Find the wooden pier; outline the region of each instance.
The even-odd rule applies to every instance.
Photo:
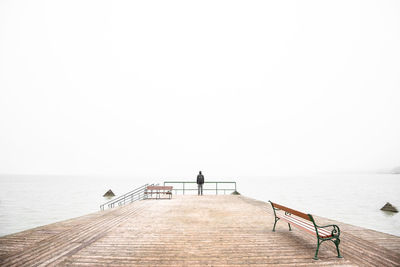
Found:
[[[303,231],[295,229],[289,232],[285,223],[278,224],[276,232],[271,232],[274,218],[270,204],[241,196],[226,195],[222,196],[175,196],[170,200],[144,200],[121,207],[98,212],[81,217],[36,228],[0,238],[0,266],[133,266],[137,265],[150,266],[307,266],[315,265],[343,266],[400,266],[400,237],[316,217],[318,223],[337,223],[342,230],[340,248],[344,258],[340,259],[336,257],[335,247],[330,241],[321,245],[318,261],[312,259],[316,248],[316,239]]]

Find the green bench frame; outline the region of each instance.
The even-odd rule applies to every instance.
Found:
[[[277,222],[281,219],[287,222],[289,227],[289,231],[291,231],[291,223],[299,228],[304,230],[309,233],[314,234],[317,238],[317,246],[314,258],[314,260],[318,260],[318,253],[320,245],[325,241],[331,241],[335,244],[338,256],[338,258],[342,258],[339,248],[340,240],[340,228],[336,225],[333,224],[322,226],[317,225],[312,215],[303,213],[269,201],[270,202],[274,212],[275,220],[273,230],[275,233],[275,227]],[[285,213],[285,215],[276,214],[278,210],[283,210]],[[331,227],[330,234],[326,234],[329,230],[324,229]],[[301,221],[292,215],[305,219]],[[310,231],[310,226],[314,226],[314,231]],[[295,224],[297,219],[301,224]],[[293,218],[294,220],[292,221],[288,218]],[[312,222],[310,223],[306,222],[305,220]],[[324,235],[320,234],[324,231]]]

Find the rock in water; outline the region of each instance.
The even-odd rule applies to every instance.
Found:
[[[114,197],[115,195],[112,191],[111,189],[107,191],[103,196],[104,197]]]
[[[399,211],[395,208],[397,207],[392,206],[388,201],[381,209],[381,210],[386,211],[394,212],[398,212]]]
[[[393,174],[400,174],[400,166],[395,168],[390,172]]]

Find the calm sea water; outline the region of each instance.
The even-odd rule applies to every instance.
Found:
[[[265,201],[271,200],[301,211],[368,228],[400,236],[400,213],[390,213],[379,210],[387,201],[400,208],[400,175],[392,175],[378,174],[376,175],[336,175],[269,177],[252,177],[229,179],[237,182],[238,191],[246,196]],[[161,183],[165,180],[189,180],[187,179],[158,179],[119,177],[79,177],[57,176],[12,176],[2,175],[0,179],[0,236],[98,211],[100,205],[108,200],[101,196],[109,189],[113,190],[116,195],[122,194],[146,183]],[[215,181],[220,179],[210,179],[206,175],[206,179]]]

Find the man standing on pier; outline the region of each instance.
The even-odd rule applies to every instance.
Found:
[[[198,195],[203,195],[203,191],[204,177],[201,171],[199,171],[199,173],[197,177],[198,191]]]

